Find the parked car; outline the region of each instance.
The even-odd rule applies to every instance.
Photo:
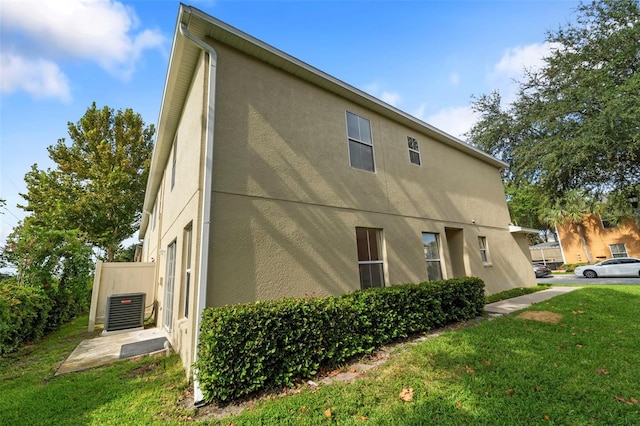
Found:
[[[593,265],[580,266],[575,268],[574,272],[576,276],[583,276],[587,278],[606,277],[636,277],[640,276],[640,258],[622,257],[620,258],[614,258],[603,261]]]
[[[545,265],[537,264],[533,264],[533,269],[535,273],[536,278],[547,277],[552,275],[552,273],[550,269]]]

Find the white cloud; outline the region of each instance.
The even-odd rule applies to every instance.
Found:
[[[364,90],[368,93],[395,107],[403,100],[399,92],[384,90],[379,82],[374,82],[364,86]]]
[[[144,50],[156,48],[161,48],[165,39],[159,31],[147,29],[136,32],[139,22],[134,10],[115,0],[26,0],[3,2],[0,18],[3,29],[3,36],[21,43],[20,47],[6,43],[3,50],[10,51],[14,61],[18,55],[24,64],[31,64],[39,62],[55,66],[54,62],[64,58],[87,60],[97,64],[111,74],[124,80],[128,79],[135,70],[135,64]],[[22,83],[17,87],[23,87],[29,83]],[[58,67],[58,74],[62,73]]]
[[[401,101],[401,97],[399,93],[395,92],[383,91],[380,97],[381,100],[393,106],[397,106],[400,101]]]
[[[522,80],[526,69],[534,71],[544,66],[544,58],[550,55],[553,50],[559,47],[557,43],[544,43],[540,44],[536,43],[524,46],[517,46],[506,50],[499,61],[495,64],[492,70],[486,77],[493,88],[501,93],[503,106],[509,104],[515,100],[517,93],[517,82]]]
[[[2,77],[0,80],[0,93],[10,93],[22,90],[30,94],[36,98],[57,98],[65,102],[70,101],[71,98],[69,84],[66,77],[55,63],[42,59],[38,59],[32,60],[8,53],[2,52],[0,55],[0,74]]]
[[[498,75],[508,76],[512,78],[516,78],[520,77],[525,69],[532,69],[541,68],[544,64],[544,58],[548,56],[552,50],[559,46],[554,43],[545,43],[541,44],[533,44],[525,46],[518,46],[506,50],[501,59],[494,67],[494,73]]]
[[[426,122],[457,138],[464,140],[464,134],[469,131],[478,118],[468,105],[463,107],[450,107],[443,109],[432,115],[426,118]]]

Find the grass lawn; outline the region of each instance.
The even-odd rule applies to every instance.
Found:
[[[219,420],[187,419],[194,414],[179,403],[187,385],[177,357],[122,361],[107,367],[53,378],[54,369],[86,335],[86,316],[40,342],[0,361],[0,424],[136,424],[309,425],[341,424],[410,425],[433,424],[458,425],[640,425],[640,286],[590,286],[533,306],[524,311],[531,318],[519,318],[519,313],[486,321],[415,344],[402,345],[390,359],[351,384],[337,383],[313,388],[305,385],[287,397],[264,397],[237,416]]]
[[[80,341],[97,335],[87,333],[88,316],[76,319],[35,344],[23,347],[20,351],[0,358],[0,425],[137,425],[162,423],[165,418],[177,421],[188,416],[190,412],[183,410],[177,402],[187,385],[181,363],[177,355],[169,357],[146,357],[132,361],[122,361],[108,366],[62,376],[54,377],[57,366],[66,359]]]

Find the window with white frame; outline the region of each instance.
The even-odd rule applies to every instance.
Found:
[[[625,244],[610,244],[609,247],[613,258],[628,257],[628,255]]]
[[[167,253],[166,276],[165,285],[164,306],[163,323],[164,327],[170,332],[172,328],[173,312],[173,304],[175,280],[176,249],[176,240],[167,247]]]
[[[482,236],[479,236],[478,239],[480,253],[483,264],[490,264],[489,255],[486,237]]]
[[[426,233],[422,233],[423,246],[427,272],[427,281],[442,280],[442,274],[439,244],[439,235],[436,233]]]
[[[411,163],[417,165],[421,165],[419,145],[418,140],[409,136],[407,136],[408,147],[409,157]]]
[[[382,231],[378,229],[366,228],[356,228],[357,250],[361,289],[376,287],[385,287],[382,245]]]
[[[350,165],[352,167],[372,172],[375,172],[375,168],[371,128],[369,120],[347,111],[346,113],[348,142]]]

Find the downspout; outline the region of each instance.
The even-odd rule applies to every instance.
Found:
[[[193,362],[197,360],[198,355],[199,333],[202,314],[206,306],[208,273],[211,203],[212,201],[211,193],[212,189],[214,132],[216,74],[217,54],[213,47],[192,35],[185,24],[180,23],[179,28],[180,34],[200,47],[209,56],[208,93],[206,103],[207,112],[205,137],[204,170],[202,208],[202,222],[200,239],[201,243],[200,255],[198,261],[198,291],[196,307],[195,342]],[[194,406],[201,406],[205,404],[204,397],[194,368],[193,372],[194,388]],[[191,14],[190,8],[186,8],[186,13]]]

